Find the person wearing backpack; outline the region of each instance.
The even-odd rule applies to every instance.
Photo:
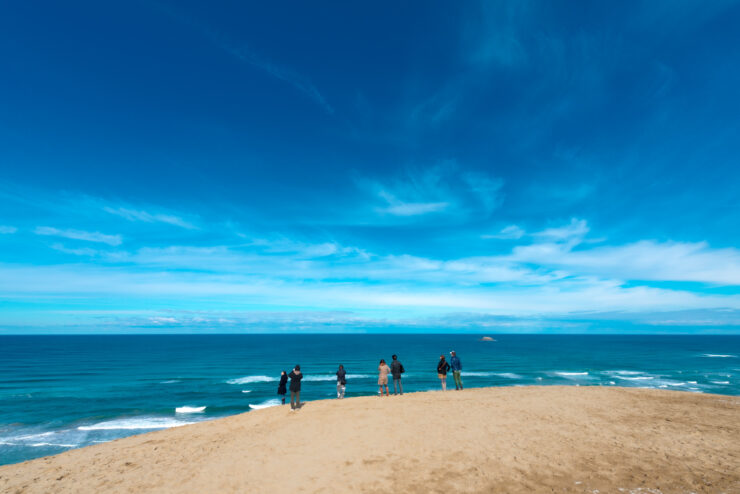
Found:
[[[282,371],[279,383],[277,394],[281,396],[283,406],[285,403],[285,397],[287,393],[287,389],[286,387],[288,379],[287,373],[284,371]]]
[[[449,364],[446,361],[444,355],[440,355],[440,359],[438,363],[437,368],[438,378],[440,379],[443,392],[446,391],[446,381],[447,373],[450,368]]]
[[[403,395],[403,389],[401,379],[401,375],[406,371],[400,361],[398,361],[397,355],[392,355],[392,362],[390,367],[393,380],[394,390],[394,396],[400,391],[400,395]]]
[[[463,390],[463,384],[461,378],[462,365],[460,360],[457,356],[455,351],[450,351],[451,357],[450,365],[453,375],[454,383],[455,381],[456,390]]]
[[[300,397],[301,384],[301,380],[303,376],[300,369],[300,365],[296,365],[295,367],[288,376],[290,379],[290,386],[289,386],[291,397],[291,411],[293,411],[301,408]]]
[[[337,381],[337,399],[343,399],[345,394],[346,380],[346,372],[343,366],[340,364],[337,373],[336,371]]]

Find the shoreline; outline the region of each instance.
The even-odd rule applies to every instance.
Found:
[[[511,492],[608,492],[648,492],[740,492],[740,397],[653,389],[588,386],[530,386],[418,392],[382,399],[372,396],[310,401],[300,411],[291,413],[287,404],[193,424],[136,435],[25,462],[0,467],[0,491],[18,493],[53,492],[242,492],[248,489],[254,492],[321,492],[325,490],[370,492],[396,488],[400,492]]]

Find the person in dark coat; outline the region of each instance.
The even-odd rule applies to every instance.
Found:
[[[279,383],[277,394],[282,396],[281,397],[283,406],[285,403],[285,397],[287,393],[286,385],[288,380],[288,377],[285,371],[282,371]]]
[[[400,390],[400,395],[403,395],[403,388],[401,380],[402,378],[401,374],[405,372],[402,364],[398,359],[397,355],[392,355],[392,361],[390,366],[392,378],[393,378],[394,394],[395,396]]]
[[[291,397],[291,410],[295,410],[301,408],[300,400],[301,380],[303,376],[300,370],[300,365],[296,365],[295,367],[288,376],[290,379],[290,386],[289,386]]]
[[[444,355],[440,355],[440,359],[437,368],[438,378],[440,379],[443,392],[446,391],[446,381],[447,373],[450,368],[449,364],[446,361]]]
[[[343,399],[345,394],[346,382],[346,372],[343,366],[340,363],[338,370],[336,374],[337,378],[337,399]]]

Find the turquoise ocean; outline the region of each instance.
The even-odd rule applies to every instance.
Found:
[[[377,394],[377,368],[379,361],[397,353],[406,370],[403,380],[406,392],[436,390],[439,386],[435,368],[440,355],[455,349],[462,361],[465,387],[552,385],[645,387],[686,392],[740,395],[740,336],[492,335],[494,342],[480,341],[481,335],[137,335],[75,336],[0,336],[0,464],[14,463],[153,430],[177,426],[278,405],[277,382],[281,371],[300,363],[304,374],[302,397],[306,402],[336,397],[335,372],[340,362],[348,370],[347,397]],[[454,387],[450,376],[448,386]]]

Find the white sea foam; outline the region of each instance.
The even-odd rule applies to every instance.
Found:
[[[636,376],[632,377],[628,376],[623,376],[617,375],[613,377],[615,377],[618,379],[634,381],[651,380],[655,379],[651,376]]]
[[[58,432],[52,431],[48,432],[26,435],[22,436],[18,436],[17,439],[22,440],[31,440],[46,437],[48,437],[59,433],[60,432]]]
[[[492,373],[495,375],[501,377],[512,379],[520,379],[524,377],[520,375],[515,373],[504,372],[502,373]]]
[[[26,444],[26,446],[37,447],[46,447],[44,446],[54,447],[73,448],[79,445],[77,444],[66,444],[52,443],[40,442],[42,443],[38,443]]]
[[[716,384],[723,385],[727,385],[731,383],[728,381],[711,381],[711,383]]]
[[[250,409],[262,409],[275,406],[281,405],[281,401],[276,399],[272,399],[259,404],[249,404]]]
[[[186,406],[182,406],[184,407],[177,407],[175,410],[176,413],[186,414],[189,413],[201,413],[205,411],[206,410],[206,406],[196,407]]]
[[[303,381],[317,382],[322,381],[336,381],[337,377],[334,373],[334,375],[308,375],[304,376]],[[377,376],[365,374],[347,374],[345,379],[358,379],[373,378]]]
[[[737,356],[736,355],[728,354],[703,354],[704,357],[715,358],[737,358]]]
[[[226,381],[229,384],[246,384],[262,382],[273,382],[278,380],[278,378],[261,375],[254,375],[252,376],[247,376],[233,379]]]
[[[161,381],[160,384],[171,384],[181,382],[180,380],[168,380],[164,381]]]
[[[176,427],[190,424],[195,422],[183,421],[165,417],[139,417],[141,418],[119,419],[106,421],[91,425],[84,426],[80,426],[76,429],[83,431],[108,430],[138,430],[161,429]]]
[[[243,390],[240,392],[245,393],[250,393],[253,391],[251,390]]]
[[[337,381],[337,375],[304,375],[302,381],[318,382],[325,381]],[[348,380],[350,377],[348,374],[346,377]]]
[[[584,376],[590,374],[587,372],[554,372],[554,374],[565,377]]]

